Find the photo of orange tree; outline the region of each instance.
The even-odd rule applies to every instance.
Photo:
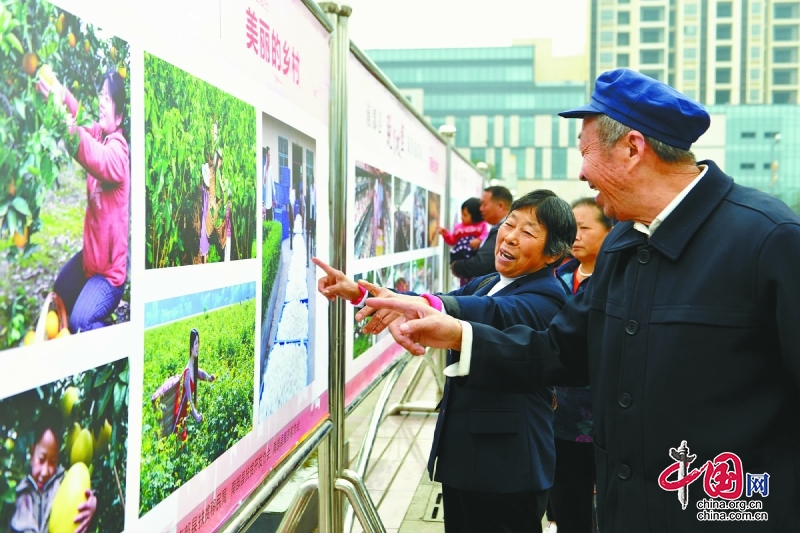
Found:
[[[224,261],[228,255],[231,260],[256,258],[256,191],[257,169],[255,111],[253,107],[210,84],[150,54],[145,53],[145,85],[146,221],[146,268],[159,268]]]
[[[53,500],[52,509],[33,509],[34,513],[49,513],[35,517],[47,525],[42,531],[74,531],[67,526],[78,515],[78,506],[87,501],[85,490],[93,490],[97,506],[91,517],[87,531],[91,533],[119,532],[124,528],[129,395],[129,363],[125,358],[0,400],[0,531],[18,531],[20,518],[30,514],[31,508],[15,517],[15,523],[10,524],[16,509],[34,489],[29,478],[33,468],[31,453],[33,448],[46,449],[50,444],[55,465],[46,478],[42,492]]]
[[[55,279],[67,262],[83,249],[89,173],[75,157],[82,141],[69,124],[91,127],[99,120],[99,97],[104,86],[104,75],[115,71],[129,96],[129,54],[128,43],[46,1],[0,2],[0,274],[0,350],[69,334],[69,317],[50,306]],[[120,303],[103,319],[106,325],[127,321],[130,288],[125,271]],[[53,90],[46,97],[41,85],[63,87],[63,94],[71,94],[80,106],[74,117]],[[126,111],[120,128],[124,137],[129,138],[129,119]]]

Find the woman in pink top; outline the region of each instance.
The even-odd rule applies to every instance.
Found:
[[[98,102],[98,120],[87,126],[76,126],[74,121],[80,105],[72,94],[56,80],[51,86],[40,79],[38,88],[46,98],[52,92],[60,96],[72,115],[69,120],[70,132],[78,137],[79,143],[74,157],[86,171],[87,206],[84,222],[83,247],[60,271],[55,281],[54,290],[63,300],[69,315],[69,328],[72,333],[100,328],[106,325],[105,320],[116,308],[122,297],[127,276],[129,236],[130,174],[129,146],[122,129],[127,98],[124,80],[115,70],[104,75]]]

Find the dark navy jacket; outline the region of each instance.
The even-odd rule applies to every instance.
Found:
[[[545,333],[519,326],[503,332],[475,323],[471,369],[464,386],[503,391],[530,391],[540,384],[591,384],[595,434],[599,528],[603,533],[656,531],[673,532],[700,531],[796,531],[800,523],[800,231],[800,219],[786,205],[758,191],[735,184],[711,161],[707,173],[649,239],[629,222],[618,224],[604,242],[589,287],[570,300]],[[765,521],[706,521],[698,519],[698,499],[708,499],[702,474],[688,489],[688,507],[683,509],[676,492],[662,489],[658,477],[676,462],[669,454],[685,440],[695,460],[688,469],[701,469],[727,451],[742,460],[727,495],[748,502],[759,500],[769,518]],[[768,474],[768,496],[746,492],[747,474]],[[725,476],[710,477],[711,495],[719,495]]]
[[[552,423],[553,417],[553,391],[543,386],[535,387],[531,392],[492,392],[456,387],[451,378],[447,378],[429,461],[429,471],[435,480],[462,490],[501,493],[509,493],[547,489],[552,485],[555,457]],[[454,317],[482,322],[501,329],[516,324],[534,324],[544,329],[566,301],[566,296],[552,268],[548,267],[520,278],[490,297],[486,295],[500,278],[499,274],[491,274],[474,280],[462,288],[441,297],[447,312]],[[448,353],[448,364],[454,359]],[[431,472],[436,461],[435,474]]]

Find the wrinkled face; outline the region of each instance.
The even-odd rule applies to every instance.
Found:
[[[630,148],[626,146],[625,138],[621,139],[608,151],[600,144],[596,129],[596,117],[585,117],[579,141],[579,149],[583,158],[580,174],[580,179],[587,182],[591,189],[598,191],[596,200],[603,209],[606,215],[617,220],[628,220],[634,217],[637,194],[633,186],[633,182],[629,175],[629,162]]]
[[[41,490],[50,478],[55,474],[58,463],[58,441],[52,431],[48,429],[43,433],[42,437],[33,447],[31,453],[31,475]]]
[[[504,215],[504,211],[500,203],[494,200],[493,196],[490,192],[484,191],[481,200],[480,207],[480,211],[484,220],[488,222],[489,224],[494,225],[500,222]]]
[[[466,208],[462,208],[461,213],[461,218],[462,222],[464,225],[468,225],[472,224],[472,219],[471,215],[467,209]]]
[[[575,241],[572,248],[572,255],[582,263],[595,261],[604,240],[610,230],[603,223],[598,220],[598,212],[596,208],[588,205],[578,205],[573,210],[577,225],[577,232]]]
[[[537,222],[535,208],[523,208],[511,212],[498,230],[495,251],[495,267],[500,274],[507,277],[517,277],[538,271],[554,260],[552,256],[545,256],[544,252],[547,236],[547,230]]]
[[[107,80],[105,80],[99,98],[99,124],[104,135],[108,135],[116,131],[122,123],[122,116],[116,114],[115,106],[110,94]]]

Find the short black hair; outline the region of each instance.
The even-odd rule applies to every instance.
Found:
[[[480,199],[473,197],[463,202],[461,208],[466,209],[469,213],[471,217],[472,223],[475,224],[483,221],[482,215],[480,211]]]
[[[109,94],[114,105],[115,111],[115,115],[120,116],[124,119],[126,115],[126,108],[127,98],[125,84],[124,80],[117,70],[110,70],[103,76],[103,81],[108,83]]]
[[[507,205],[511,205],[513,201],[513,197],[510,191],[506,187],[500,186],[491,186],[484,189],[484,192],[489,192],[495,202],[503,202]]]
[[[560,262],[570,251],[575,240],[577,232],[577,225],[572,209],[568,203],[549,190],[540,189],[529,192],[511,204],[510,213],[520,209],[533,209],[537,222],[547,230],[547,235],[543,254],[557,258],[551,264]]]
[[[580,206],[594,207],[597,212],[597,221],[604,225],[606,229],[611,229],[614,225],[614,220],[606,215],[603,209],[597,202],[595,198],[589,197],[585,197],[574,201],[571,205],[573,209]]]
[[[41,441],[44,434],[47,430],[52,431],[59,444],[63,441],[64,434],[63,419],[60,410],[53,406],[49,405],[45,405],[40,409],[37,417],[33,425],[34,438],[33,445],[34,446]]]

